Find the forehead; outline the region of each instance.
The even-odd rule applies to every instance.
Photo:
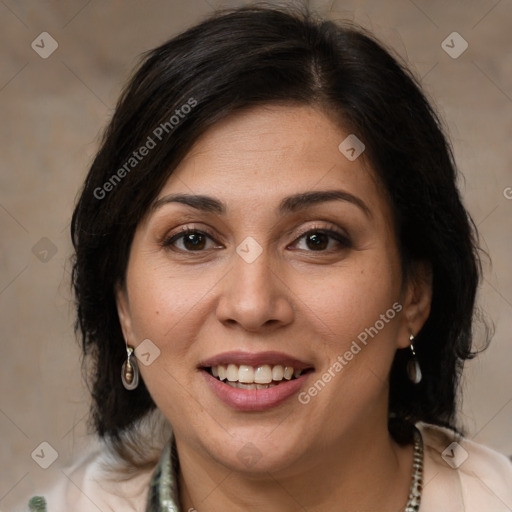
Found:
[[[365,202],[385,208],[386,204],[376,185],[375,175],[362,156],[351,162],[338,147],[350,134],[319,110],[309,106],[264,106],[237,113],[214,125],[200,137],[167,181],[157,198],[161,198],[171,193],[179,193],[215,196],[233,208],[251,207],[281,203],[283,197],[308,191],[336,189],[358,196]]]

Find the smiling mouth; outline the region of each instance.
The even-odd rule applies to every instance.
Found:
[[[274,387],[284,382],[294,380],[306,373],[312,371],[312,368],[302,369],[296,369],[291,366],[279,365],[263,365],[255,366],[245,365],[230,364],[226,365],[219,365],[203,368],[208,373],[218,380],[231,387],[239,389],[256,390],[266,389]]]

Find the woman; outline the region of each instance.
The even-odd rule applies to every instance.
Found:
[[[473,225],[459,198],[452,154],[435,113],[408,72],[363,30],[279,9],[243,8],[211,18],[149,53],[123,94],[87,178],[73,216],[72,234],[76,255],[73,276],[84,353],[92,364],[92,422],[102,444],[47,495],[31,499],[31,510],[86,510],[189,511],[238,510],[265,511],[456,511],[509,510],[512,506],[512,466],[504,456],[459,436],[455,423],[458,383],[464,360],[471,358],[471,328],[480,269]]]

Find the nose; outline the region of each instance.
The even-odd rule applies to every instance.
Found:
[[[249,263],[235,253],[233,257],[234,265],[222,281],[221,293],[216,312],[218,320],[226,325],[237,325],[248,331],[254,332],[269,331],[291,323],[294,317],[294,311],[291,291],[275,266],[272,269],[265,250],[256,260]]]

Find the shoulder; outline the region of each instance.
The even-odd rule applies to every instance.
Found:
[[[148,491],[153,469],[140,471],[132,475],[128,476],[119,471],[113,456],[107,447],[98,441],[92,444],[86,453],[82,453],[76,462],[71,466],[58,471],[55,482],[52,486],[37,493],[46,500],[46,509],[42,507],[33,509],[50,512],[89,512],[90,510],[140,512],[145,510]],[[28,499],[25,510],[29,510]]]
[[[490,448],[458,435],[449,429],[427,424],[418,424],[423,437],[425,454],[423,494],[421,511],[429,512],[441,509],[453,511],[475,512],[485,510],[496,512],[512,510],[512,462],[504,455]]]

